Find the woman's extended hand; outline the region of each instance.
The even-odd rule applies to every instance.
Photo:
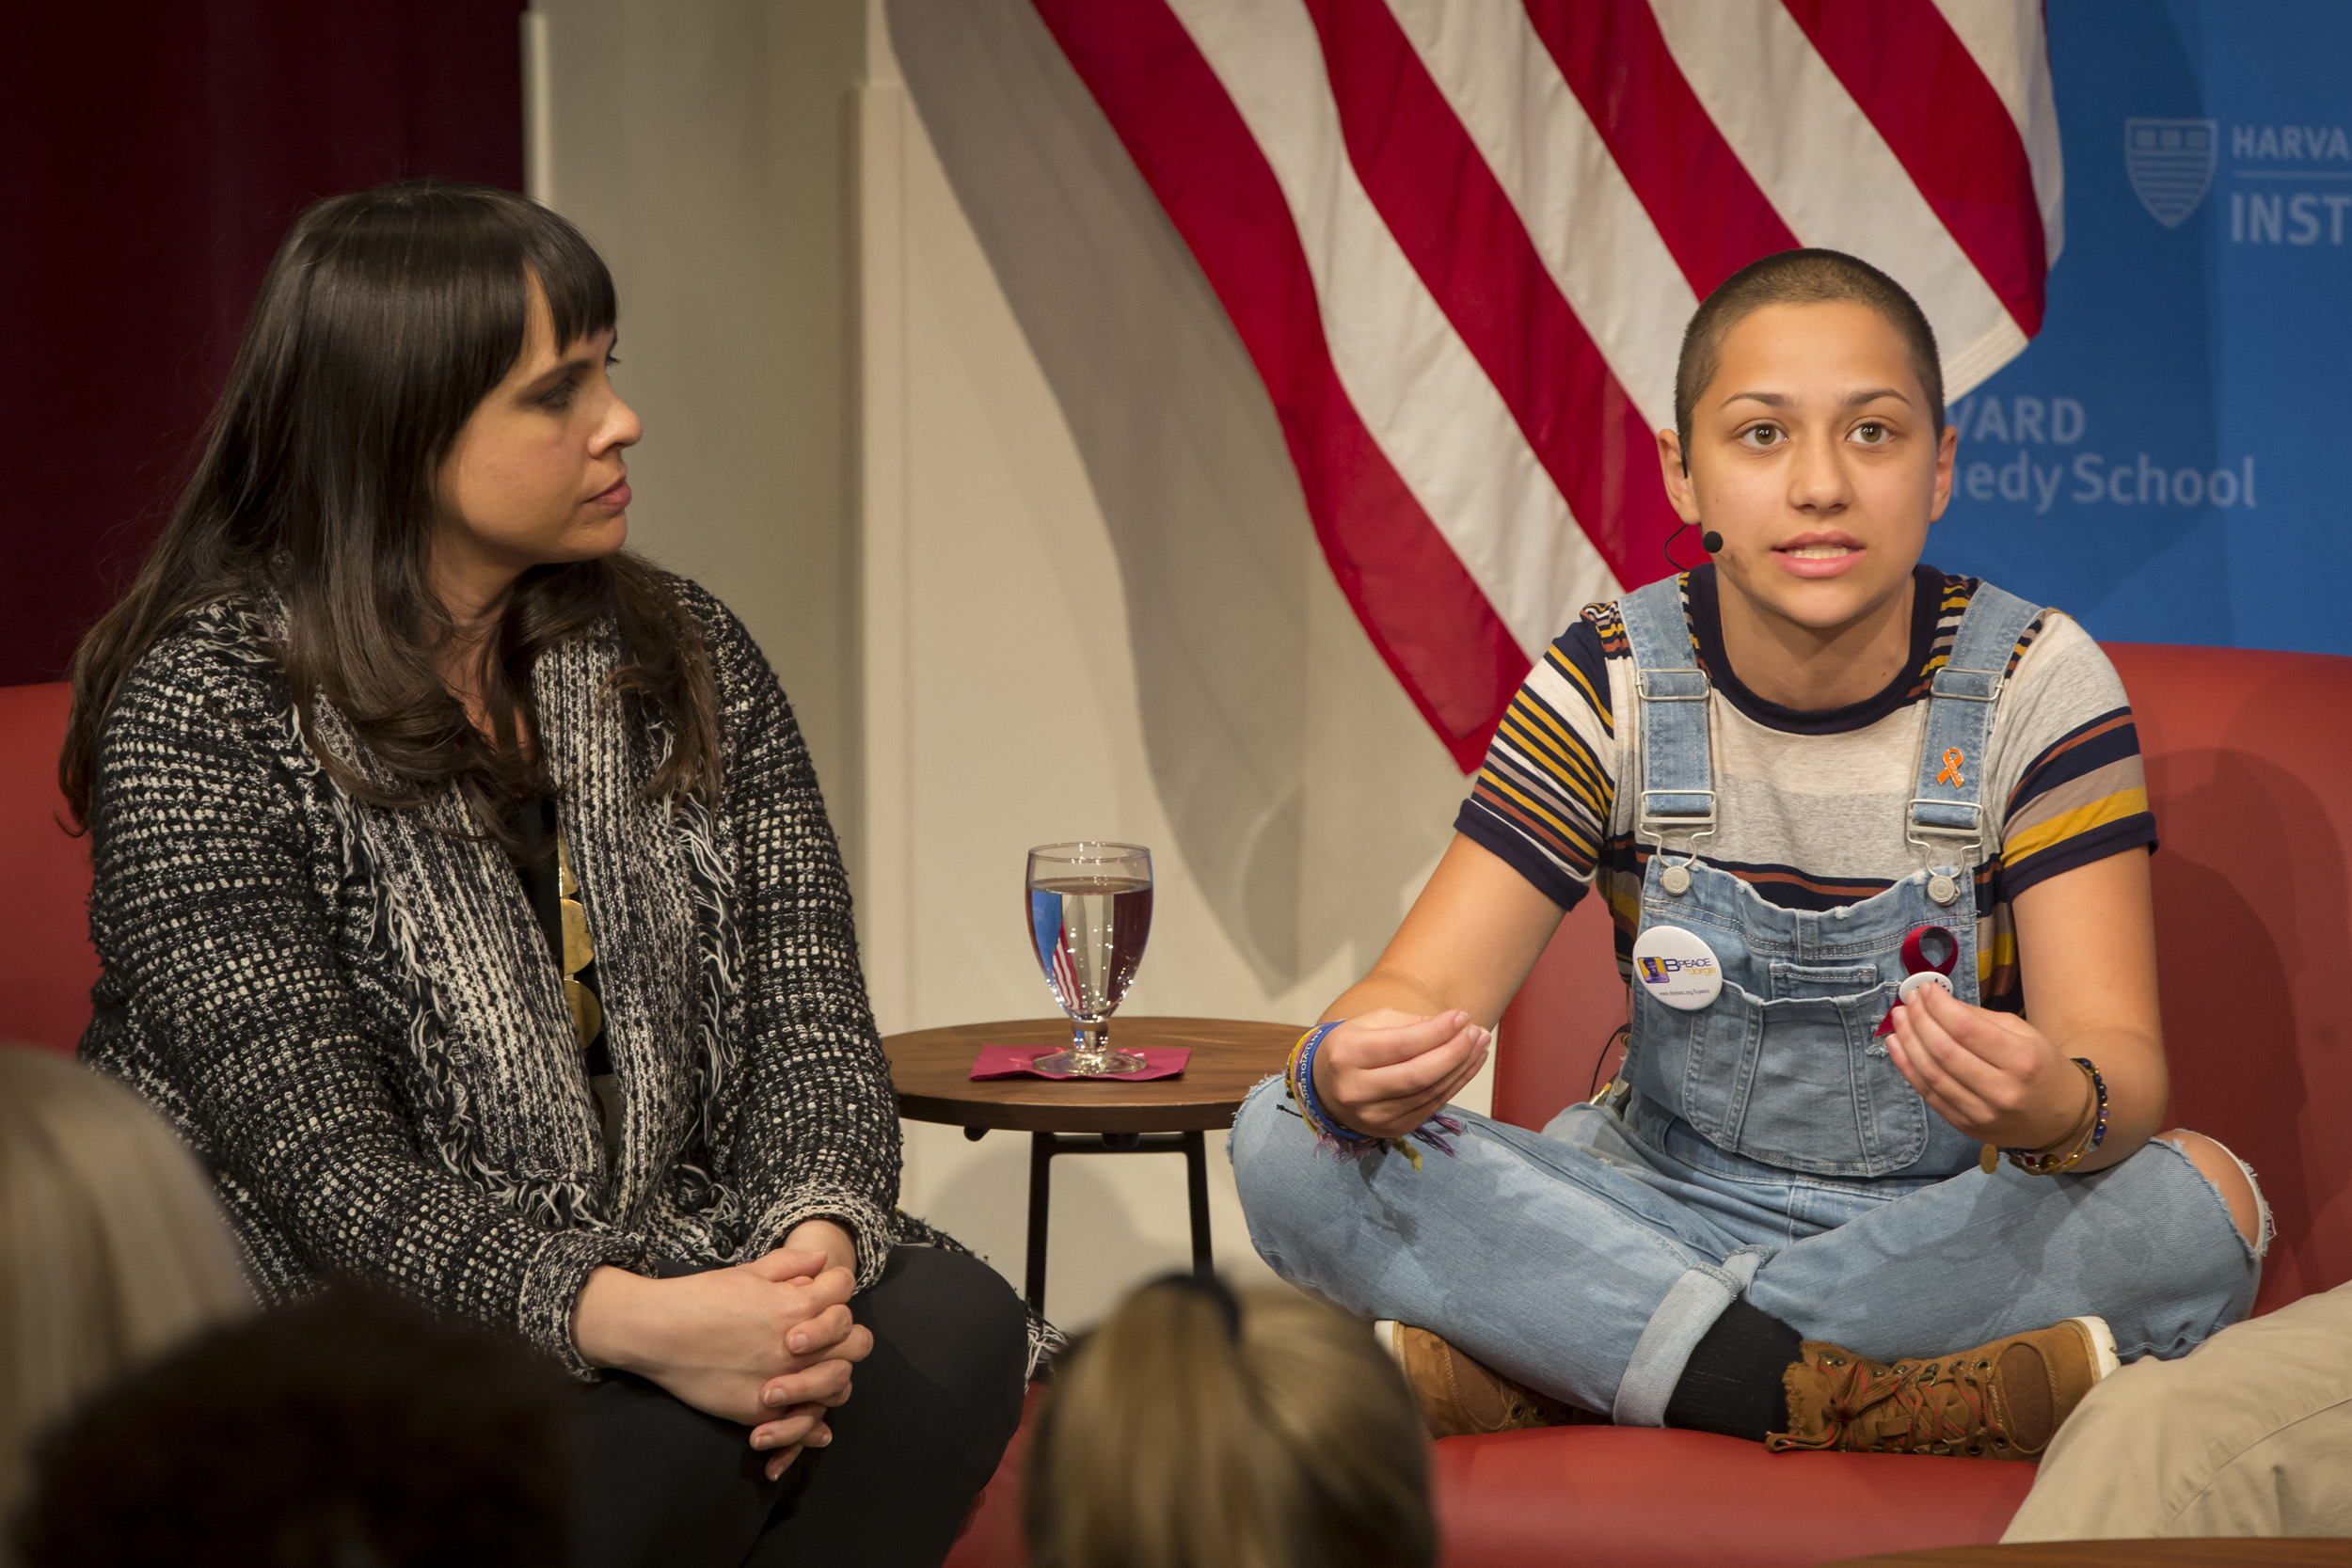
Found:
[[[575,1305],[574,1339],[590,1363],[643,1375],[696,1409],[753,1427],[755,1446],[779,1449],[770,1465],[777,1475],[804,1444],[830,1441],[821,1415],[850,1396],[850,1367],[872,1350],[871,1333],[851,1320],[848,1307],[854,1277],[820,1250],[778,1249],[748,1264],[669,1279],[649,1279],[609,1266],[594,1271]]]
[[[1893,1009],[1894,1028],[1887,1040],[1890,1059],[1932,1108],[1956,1129],[1972,1138],[2011,1148],[2045,1150],[2080,1123],[2090,1089],[2083,1074],[2046,1037],[2021,1017],[1973,1006],[1931,985]]]
[[[1422,1017],[1382,1006],[1350,1019],[1327,1035],[1317,1049],[1314,1064],[1314,1089],[1326,1111],[1350,1130],[1380,1137],[1405,1136],[1437,1111],[1474,1077],[1486,1059],[1493,1036],[1458,1009]]]

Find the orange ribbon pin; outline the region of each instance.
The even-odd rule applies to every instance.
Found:
[[[1936,782],[1964,788],[1965,781],[1962,772],[1963,759],[1962,752],[1957,748],[1949,748],[1943,754],[1943,768],[1936,777]]]

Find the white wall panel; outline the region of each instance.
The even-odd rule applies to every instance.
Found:
[[[1307,631],[1302,777],[1281,783],[1301,800],[1299,919],[1318,931],[1298,974],[1273,975],[1228,936],[1180,848],[1151,763],[1119,556],[1067,420],[900,80],[878,5],[707,0],[649,8],[609,0],[545,0],[550,100],[546,179],[611,260],[623,291],[623,385],[647,419],[634,524],[641,546],[701,577],[746,616],[803,713],[836,821],[850,831],[867,980],[885,1031],[1049,1013],[1051,1003],[1024,942],[1017,885],[1027,846],[1073,835],[1127,838],[1154,847],[1160,880],[1152,940],[1127,1010],[1307,1022],[1367,964],[1443,847],[1462,784],[1318,565],[1299,613]],[[1172,1156],[1057,1160],[1050,1312],[1069,1326],[1093,1322],[1129,1286],[1188,1259],[1182,1164]],[[904,1202],[983,1252],[1016,1284],[1023,1267],[1027,1139],[908,1123]],[[1248,1247],[1220,1140],[1213,1140],[1212,1202],[1218,1262],[1238,1279],[1269,1278]]]

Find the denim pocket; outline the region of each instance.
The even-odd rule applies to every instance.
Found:
[[[1847,998],[1880,985],[1882,976],[1877,965],[1806,965],[1773,959],[1769,966],[1773,999]]]
[[[1701,1134],[1724,1150],[1780,1168],[1818,1175],[1873,1178],[1907,1167],[1920,1157],[1929,1135],[1928,1108],[1893,1065],[1872,1032],[1894,998],[1890,982],[1850,994],[1764,999],[1728,983],[1711,1006],[1692,1016],[1679,1088],[1685,1117]]]

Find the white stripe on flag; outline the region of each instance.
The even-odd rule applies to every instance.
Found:
[[[1681,334],[1699,303],[1651,219],[1528,18],[1522,0],[1387,0],[1392,14],[1507,195],[1548,271],[1629,396],[1653,429],[1674,423],[1674,378]]]
[[[1779,0],[1651,0],[1663,37],[1695,94],[1775,210],[1804,245],[1845,250],[1883,269],[1915,295],[1937,333],[1947,397],[1962,396],[2020,352],[2028,341],[1857,103]]]
[[[1318,309],[1336,373],[1372,436],[1530,658],[1536,657],[1582,604],[1617,595],[1619,588],[1521,433],[1503,400],[1446,319],[1363,189],[1349,160],[1316,29],[1300,0],[1168,0],[1251,132],[1280,186],[1314,279]]]
[[[1934,0],[1945,20],[1963,44],[2014,120],[2029,161],[2044,234],[2046,268],[2056,264],[2063,243],[2063,166],[2044,29],[2042,0]]]

